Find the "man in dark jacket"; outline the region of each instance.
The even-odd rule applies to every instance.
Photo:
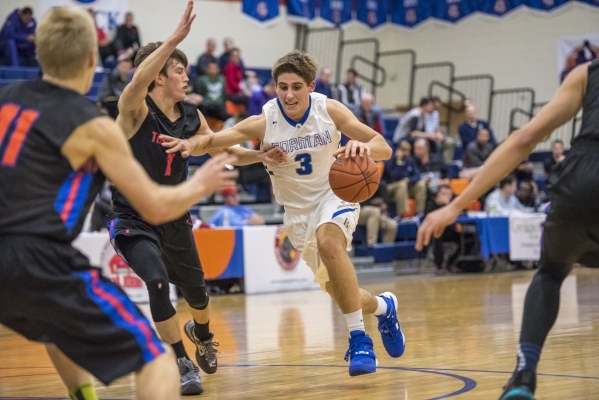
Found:
[[[395,156],[386,162],[385,167],[385,173],[386,179],[389,183],[387,187],[389,198],[396,203],[397,216],[400,217],[408,211],[408,198],[414,198],[416,205],[416,213],[423,213],[426,196],[426,188],[425,184],[421,179],[420,172],[416,166],[414,159],[410,156],[411,150],[411,144],[407,141],[401,141],[395,153]]]
[[[17,9],[11,14],[7,18],[0,32],[0,56],[4,56],[8,64],[12,66],[37,66],[37,62],[35,58],[35,32],[37,24],[33,16],[33,10],[29,7],[25,7],[21,10]]]

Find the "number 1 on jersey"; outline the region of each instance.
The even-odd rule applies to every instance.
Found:
[[[165,172],[165,176],[171,176],[171,169],[172,163],[175,157],[175,153],[169,153],[171,154],[167,154],[167,163]]]
[[[297,155],[294,160],[297,162],[300,162],[300,167],[302,168],[297,168],[296,171],[299,175],[307,175],[312,174],[313,170],[311,162],[311,155],[307,153],[303,153]]]
[[[5,104],[0,110],[0,147],[6,134],[9,133],[10,139],[2,157],[1,165],[11,167],[15,166],[21,150],[27,136],[34,122],[39,116],[39,112],[35,110],[29,109],[20,110],[20,107],[14,104]],[[8,130],[14,126],[12,133]],[[16,117],[16,123],[13,123]]]

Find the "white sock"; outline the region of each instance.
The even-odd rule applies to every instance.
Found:
[[[375,296],[376,299],[378,304],[376,309],[374,313],[375,316],[383,315],[384,314],[388,311],[388,307],[387,304],[384,299],[380,296]]]
[[[348,314],[344,314],[348,328],[350,333],[353,331],[365,331],[365,328],[363,320],[362,309]]]

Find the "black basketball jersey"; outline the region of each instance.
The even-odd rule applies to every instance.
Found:
[[[148,95],[145,100],[148,107],[148,114],[139,129],[129,141],[134,155],[155,182],[165,185],[176,185],[186,180],[188,163],[186,158],[183,158],[179,152],[167,154],[165,148],[161,146],[160,135],[167,135],[185,140],[195,135],[200,127],[200,120],[196,106],[186,102],[177,102],[181,115],[176,121],[170,121]],[[131,213],[137,216],[137,213],[121,193],[113,188],[113,204],[115,213]]]
[[[104,177],[102,172],[74,171],[61,152],[61,147],[76,128],[92,119],[102,115],[96,106],[76,92],[39,80],[12,84],[0,88],[0,235],[19,234],[42,236],[68,243],[79,234],[90,205],[103,185]]]
[[[573,148],[577,147],[580,142],[590,141],[599,142],[599,59],[592,62],[588,67],[588,72],[587,85],[582,108],[583,111],[580,132],[572,141]]]

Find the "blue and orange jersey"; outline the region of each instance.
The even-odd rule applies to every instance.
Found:
[[[94,104],[76,92],[39,80],[13,84],[0,88],[0,235],[14,234],[42,236],[65,242],[73,240],[79,233],[88,210],[104,181],[104,177],[90,160],[81,171],[75,171],[61,152],[62,145],[78,127],[92,119],[103,115]]]

